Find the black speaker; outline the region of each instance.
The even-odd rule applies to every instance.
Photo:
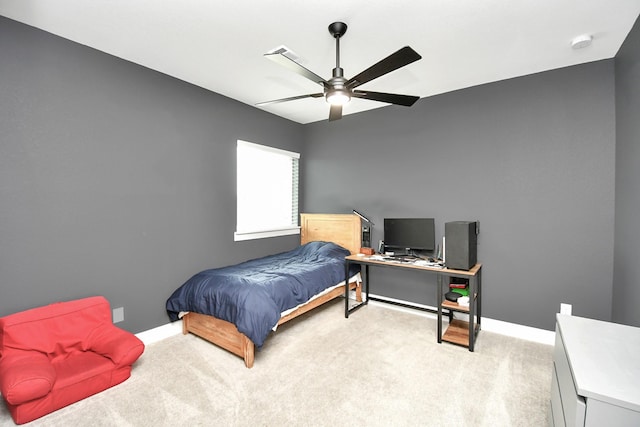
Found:
[[[479,231],[479,223],[476,221],[456,221],[445,223],[445,264],[446,268],[462,270],[470,270],[477,262],[477,235]]]

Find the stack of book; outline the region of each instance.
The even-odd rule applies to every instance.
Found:
[[[449,287],[451,292],[455,292],[460,294],[462,296],[469,296],[468,282],[466,281],[462,283],[450,283]]]

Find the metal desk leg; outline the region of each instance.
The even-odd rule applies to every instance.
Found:
[[[345,293],[344,297],[345,301],[345,318],[349,318],[349,280],[350,262],[346,260],[345,267]]]
[[[476,301],[477,285],[477,276],[469,277],[469,292],[470,296],[468,329],[469,335],[469,344],[468,348],[470,352],[474,352],[475,334],[475,308],[477,300]]]
[[[369,288],[368,265],[364,264],[365,270],[363,281],[362,283],[365,287],[366,296],[366,300],[362,302],[354,303],[350,309],[349,304],[349,288],[348,284],[350,268],[351,264],[357,264],[361,266],[361,273],[363,264],[356,261],[351,261],[347,260],[345,263],[345,284],[346,282],[344,298],[345,296],[345,318],[348,318],[350,313],[357,310],[363,306],[368,304],[369,296]]]
[[[480,268],[477,273],[476,289],[477,295],[477,327],[479,331],[481,328],[481,315],[482,309],[481,311],[482,303],[481,299],[482,291],[482,286],[481,282],[482,274],[482,268]]]
[[[365,287],[365,292],[366,298],[364,303],[368,305],[369,299],[369,291],[370,293],[369,286],[369,265],[365,263],[364,268],[365,272],[364,273],[364,277],[363,284]]]
[[[442,342],[442,303],[443,293],[442,286],[443,278],[441,273],[437,273],[437,308],[438,306],[437,313],[437,342],[440,343]]]

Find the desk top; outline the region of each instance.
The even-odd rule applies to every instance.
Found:
[[[360,254],[356,254],[345,257],[348,261],[362,264],[375,265],[394,267],[421,270],[426,271],[439,272],[447,274],[452,274],[464,276],[473,276],[477,275],[483,264],[478,263],[469,270],[458,270],[435,266],[427,266],[419,265],[409,262],[404,262],[393,260],[390,261],[373,258],[370,256]]]

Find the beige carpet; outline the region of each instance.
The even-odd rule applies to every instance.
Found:
[[[474,354],[456,345],[436,343],[436,320],[375,305],[366,306],[345,320],[342,300],[337,300],[279,328],[256,356],[254,369],[246,369],[241,359],[194,336],[175,336],[148,346],[142,357],[134,366],[132,377],[122,384],[35,421],[29,425],[40,426],[400,426],[547,426],[552,362],[552,347],[483,331],[479,335]],[[13,425],[5,406],[0,404],[0,425]]]

